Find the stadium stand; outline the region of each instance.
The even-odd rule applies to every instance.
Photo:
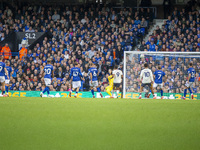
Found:
[[[194,6],[186,12],[184,8],[178,11],[177,7],[164,23],[161,28],[158,25],[156,28],[150,36],[149,36],[147,41],[143,41],[138,49],[138,50],[143,51],[156,51],[163,52],[161,51],[172,52],[188,52],[199,52],[200,44],[200,23],[199,18],[200,20],[199,10]],[[193,88],[194,93],[199,93],[200,69],[199,71],[200,65],[200,58],[180,58],[176,57],[175,59],[170,59],[170,57],[166,57],[158,62],[152,57],[148,57],[137,60],[136,62],[133,60],[127,60],[131,62],[131,66],[127,66],[129,69],[127,77],[128,81],[128,86],[127,91],[132,92],[139,92],[139,86],[138,82],[139,76],[142,66],[142,64],[146,61],[150,64],[150,68],[155,72],[157,65],[161,65],[164,69],[167,76],[167,82],[165,83],[164,90],[165,93],[183,93],[187,75],[187,70],[189,66],[189,62],[192,61],[194,65],[195,70],[197,71],[196,78]],[[156,91],[160,91],[159,87]]]
[[[54,66],[55,73],[55,77],[50,88],[53,91],[70,91],[71,87],[69,80],[70,69],[75,61],[79,62],[84,78],[81,91],[89,91],[89,80],[87,74],[90,63],[95,63],[99,71],[99,80],[102,84],[101,89],[103,92],[108,83],[107,78],[109,70],[115,64],[119,65],[123,58],[123,51],[128,50],[132,51],[134,46],[141,42],[141,47],[137,50],[146,51],[164,51],[179,52],[184,51],[199,52],[200,44],[200,31],[199,12],[195,7],[185,10],[186,9],[179,10],[175,8],[171,16],[165,21],[161,28],[159,26],[154,30],[153,34],[149,36],[148,41],[142,41],[148,31],[149,25],[155,17],[149,8],[145,9],[141,8],[139,11],[135,11],[131,8],[123,9],[115,9],[111,7],[98,5],[89,7],[83,7],[75,6],[70,8],[68,7],[55,8],[47,6],[36,6],[28,5],[21,8],[17,6],[7,7],[0,11],[0,40],[2,41],[9,36],[10,32],[47,32],[48,36],[41,43],[37,43],[33,49],[29,49],[18,56],[7,59],[11,62],[14,72],[11,78],[11,85],[10,90],[35,90],[40,91],[43,87],[43,80],[40,73],[42,68],[46,63],[47,58],[51,58]],[[168,64],[164,59],[164,64],[168,72],[168,81],[163,92],[183,92],[184,81],[179,84],[174,84],[181,79],[181,72],[185,71],[187,64],[186,60],[181,58],[177,60],[169,60]],[[130,92],[138,92],[138,83],[135,79],[140,74],[131,69],[129,80],[130,86],[128,87]],[[199,83],[195,82],[193,91],[199,92]],[[199,64],[197,60],[194,60],[195,69],[199,69]],[[178,65],[179,61],[184,63],[185,65],[181,67]],[[153,64],[157,64],[150,57],[149,60]],[[196,77],[199,82],[199,70]]]
[[[26,90],[34,90],[41,91],[43,87],[43,80],[40,73],[46,63],[47,58],[51,57],[55,72],[55,77],[50,88],[51,91],[70,91],[71,87],[69,80],[70,69],[77,60],[85,77],[83,81],[81,90],[85,91],[89,91],[89,80],[87,75],[89,66],[89,64],[94,63],[96,64],[99,71],[99,81],[102,83],[101,90],[104,91],[107,84],[107,78],[109,69],[113,67],[115,64],[119,65],[123,57],[123,51],[127,50],[131,51],[138,43],[143,40],[144,35],[148,32],[149,25],[153,20],[154,16],[149,8],[145,9],[141,8],[140,10],[135,12],[132,8],[117,9],[107,6],[101,6],[101,5],[86,7],[75,6],[71,7],[59,7],[57,8],[46,6],[25,5],[21,7],[14,5],[11,7],[6,6],[4,10],[0,10],[0,37],[1,41],[8,37],[11,32],[47,32],[48,37],[45,37],[41,43],[37,43],[33,49],[26,48],[24,47],[20,49],[19,55],[8,59],[11,63],[14,73],[11,78],[11,86],[9,90],[17,90],[21,91]]]

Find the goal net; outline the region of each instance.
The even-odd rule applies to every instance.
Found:
[[[146,61],[153,74],[158,68],[158,66],[161,66],[162,70],[165,74],[165,76],[163,79],[163,93],[164,99],[179,99],[183,96],[185,85],[188,79],[188,68],[191,61],[196,72],[195,76],[195,80],[192,84],[191,88],[195,99],[200,99],[200,76],[199,78],[200,72],[200,52],[154,52],[124,51],[124,65],[123,69],[124,73],[123,80],[123,98],[139,98],[140,80],[140,75],[141,71],[144,67],[144,64]],[[161,87],[157,86],[154,90],[157,99],[161,99]],[[142,98],[146,98],[150,90],[148,87],[144,87],[142,94]],[[188,89],[187,92],[186,99],[191,99],[191,95]],[[153,95],[151,94],[150,98],[153,98]]]

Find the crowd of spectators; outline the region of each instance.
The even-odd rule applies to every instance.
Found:
[[[173,56],[173,52],[192,52],[199,52],[200,46],[200,11],[193,6],[187,13],[183,7],[182,11],[175,8],[173,12],[164,23],[161,28],[158,25],[151,36],[150,34],[148,41],[143,41],[137,51],[142,51],[165,52],[171,52]],[[185,57],[175,57],[173,58],[163,57],[158,61],[153,57],[149,57],[145,56],[144,61],[150,62],[149,63],[153,73],[160,64],[163,70],[167,76],[167,82],[165,83],[164,90],[165,93],[183,93],[184,88],[186,81],[187,76],[188,78],[187,70],[189,66],[187,62],[193,62],[196,72],[196,79],[193,88],[194,93],[199,93],[199,82],[200,70],[199,72],[200,64],[200,59],[195,57],[191,58],[187,58],[188,53]],[[142,68],[143,70],[142,60],[133,58],[128,64],[127,69],[129,70],[127,74],[127,85],[128,85],[126,90],[132,92],[138,92],[139,88],[138,83],[139,75]],[[156,90],[160,90],[158,87]]]
[[[195,9],[193,6],[193,9],[190,11],[186,13],[184,7],[180,12],[176,7],[171,16],[168,16],[168,18],[164,23],[161,28],[158,25],[151,36],[150,34],[148,41],[142,41],[142,43],[140,47],[139,46],[139,50],[144,51],[161,51],[182,52],[199,52],[200,44],[200,11]]]
[[[127,72],[126,79],[126,86],[127,84],[126,91],[129,92],[139,92],[140,87],[139,78],[141,70],[144,68],[144,63],[148,61],[149,67],[153,73],[157,70],[159,65],[160,65],[166,76],[163,79],[164,84],[163,88],[163,92],[166,93],[183,93],[184,91],[185,85],[188,78],[188,74],[187,71],[189,67],[189,63],[192,62],[193,66],[196,71],[196,75],[195,76],[196,78],[192,89],[194,93],[200,93],[200,58],[198,58],[194,55],[188,56],[188,54],[186,55],[175,55],[171,54],[171,55],[153,56],[151,54],[147,54],[143,55],[135,55],[132,57],[127,57],[126,60],[126,68]],[[155,88],[155,92],[160,92],[160,87]]]
[[[89,89],[88,69],[91,63],[95,63],[99,72],[99,80],[101,83],[101,90],[104,91],[106,86],[108,85],[107,78],[109,71],[115,64],[119,65],[123,58],[123,51],[127,50],[131,51],[138,43],[148,31],[149,23],[153,21],[154,16],[150,8],[144,9],[142,8],[136,12],[131,8],[116,9],[106,5],[92,5],[84,7],[74,6],[70,7],[64,6],[56,8],[55,7],[37,6],[28,5],[20,7],[13,5],[2,10],[0,10],[0,41],[1,41],[9,37],[10,32],[47,32],[47,35],[41,43],[37,43],[33,49],[27,49],[27,55],[25,49],[22,56],[8,59],[11,63],[14,72],[11,78],[10,86],[10,90],[36,90],[40,91],[43,87],[43,79],[40,73],[46,63],[47,58],[51,58],[55,73],[55,78],[52,79],[52,86],[49,88],[53,91],[69,91],[71,88],[69,81],[70,68],[73,67],[74,62],[78,61],[79,64],[84,77],[82,84],[81,90],[88,91]]]

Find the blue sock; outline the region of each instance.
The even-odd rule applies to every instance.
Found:
[[[101,91],[100,88],[98,86],[97,90],[100,94]]]
[[[47,88],[46,86],[42,93],[44,94],[47,90]]]
[[[161,96],[163,96],[163,90],[161,90]]]
[[[5,86],[5,89],[8,94],[8,86]]]
[[[93,97],[94,95],[94,90],[93,89],[91,90]]]
[[[192,93],[192,92],[191,88],[188,88],[188,89],[190,93],[191,95]]]
[[[50,94],[49,90],[50,92],[49,87],[45,87],[47,88],[47,92],[48,96]]]
[[[184,89],[184,97],[186,97],[187,91],[187,89]]]
[[[4,96],[5,92],[5,91],[2,92]]]

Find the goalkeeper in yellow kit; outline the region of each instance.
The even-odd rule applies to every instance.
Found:
[[[106,92],[110,95],[111,99],[112,97],[111,91],[113,90],[113,83],[114,79],[112,75],[110,75],[109,77],[108,75],[109,86],[106,87]]]

